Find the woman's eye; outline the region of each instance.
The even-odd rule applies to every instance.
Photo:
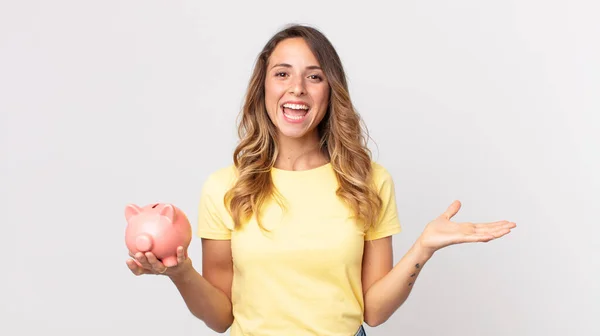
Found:
[[[321,81],[322,79],[323,78],[319,75],[312,75],[308,76],[309,79],[314,80]],[[285,72],[276,72],[275,75],[275,77],[281,77],[283,78],[288,76],[289,75]]]

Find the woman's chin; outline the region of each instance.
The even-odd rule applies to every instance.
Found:
[[[297,127],[290,127],[286,125],[281,125],[278,130],[279,135],[282,139],[283,138],[298,140],[305,138],[312,138],[308,136],[310,135],[317,130],[315,130],[311,131],[305,127],[298,127],[298,125],[295,126]]]
[[[280,112],[277,117],[277,126],[278,132],[280,137],[289,139],[300,140],[304,138],[309,139],[313,138],[313,133],[317,131],[315,127],[310,126],[314,124],[314,120],[310,112],[301,120],[295,120],[291,121],[287,118]]]
[[[306,135],[308,133],[303,130],[289,130],[281,129],[280,132],[279,131],[281,137],[291,139],[300,139],[306,136]]]

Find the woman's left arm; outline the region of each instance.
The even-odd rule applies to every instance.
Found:
[[[363,285],[365,308],[364,320],[369,326],[373,327],[384,323],[407,299],[422,268],[432,255],[428,253],[416,242],[396,265],[392,268],[392,237],[386,237],[377,240],[365,242],[365,250],[363,258]]]
[[[371,327],[384,323],[407,299],[423,267],[435,252],[447,246],[462,243],[485,242],[502,237],[507,234],[517,225],[513,222],[501,221],[475,224],[470,222],[460,223],[451,222],[450,219],[457,213],[461,206],[460,202],[454,201],[444,213],[426,226],[422,234],[398,263],[393,268],[393,250],[391,237],[387,237],[365,242],[362,278],[365,307],[364,320]]]

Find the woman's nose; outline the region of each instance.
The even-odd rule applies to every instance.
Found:
[[[303,78],[299,77],[295,77],[297,78],[292,79],[290,86],[289,92],[292,94],[299,96],[305,94],[305,89],[304,82]]]

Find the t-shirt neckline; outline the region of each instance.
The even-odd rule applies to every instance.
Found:
[[[331,167],[331,162],[330,162],[325,163],[325,164],[308,169],[298,170],[290,170],[282,169],[274,167],[271,167],[271,171],[276,174],[283,175],[281,174],[294,175],[304,175],[308,174],[317,173],[323,170],[325,170]]]

